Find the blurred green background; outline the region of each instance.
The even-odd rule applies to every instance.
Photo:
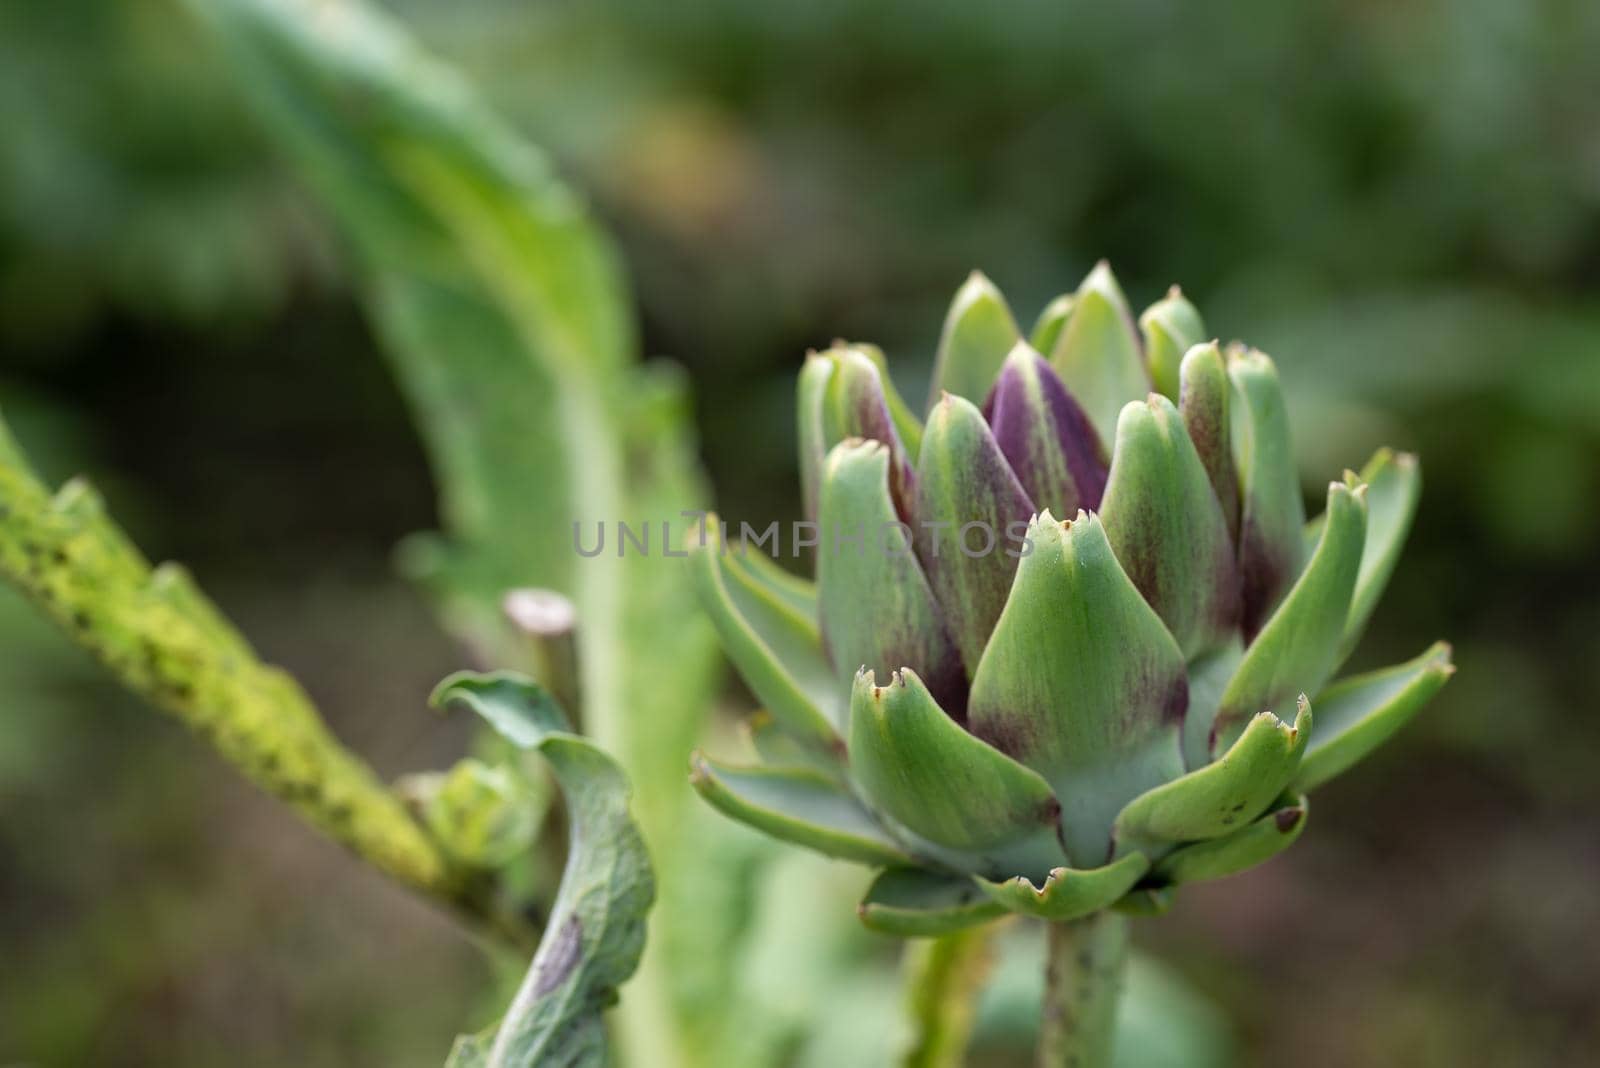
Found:
[[[405,1],[386,4],[554,156],[624,243],[648,347],[687,366],[720,512],[760,522],[793,516],[792,378],[802,352],[839,335],[882,343],[908,396],[921,393],[945,303],[971,267],[989,272],[1024,318],[1107,256],[1138,306],[1179,280],[1221,336],[1246,338],[1277,357],[1293,402],[1308,488],[1387,443],[1421,452],[1427,486],[1413,543],[1355,666],[1399,661],[1442,634],[1456,642],[1459,678],[1401,739],[1317,797],[1314,834],[1261,871],[1185,891],[1171,917],[1139,935],[1229,1014],[1251,1066],[1585,1064],[1600,1035],[1600,326],[1600,6],[1589,2],[1118,4],[598,2]],[[259,130],[215,50],[173,0],[0,0],[0,405],[51,479],[86,470],[153,558],[183,558],[264,651],[303,679],[342,737],[388,774],[445,764],[463,748],[462,730],[423,711],[428,686],[463,659],[390,562],[398,538],[437,525],[428,469],[406,409],[356,305],[336,231]],[[0,591],[0,1065],[437,1065],[454,1032],[485,1013],[483,969],[450,923],[309,833],[172,724],[137,707],[7,591]]]

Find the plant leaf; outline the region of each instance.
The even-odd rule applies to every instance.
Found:
[[[1108,865],[1090,870],[1060,868],[1051,872],[1042,886],[1036,887],[1025,877],[1020,876],[999,883],[978,879],[978,885],[993,900],[1005,906],[1008,910],[1056,922],[1079,918],[1111,906],[1132,888],[1149,868],[1149,860],[1142,853],[1131,853]]]
[[[1289,784],[1301,762],[1311,732],[1312,718],[1309,702],[1302,699],[1292,728],[1268,711],[1256,716],[1229,750],[1213,764],[1150,791],[1133,800],[1118,816],[1115,832],[1119,849],[1135,848],[1143,842],[1169,843],[1216,838],[1234,831],[1258,817]]]
[[[1042,775],[1061,802],[1064,843],[1076,865],[1086,866],[1109,857],[1111,822],[1128,800],[1183,773],[1178,736],[1187,700],[1185,661],[1174,639],[1119,566],[1097,517],[1080,512],[1075,522],[1060,523],[1046,511],[1029,527],[1031,553],[1023,557],[1007,604],[973,681],[968,723],[974,733]]]
[[[719,519],[711,513],[702,527],[703,536],[692,544],[690,565],[701,605],[721,637],[724,650],[757,697],[792,735],[821,750],[837,749],[844,720],[844,702],[840,699],[836,676],[825,655],[814,616],[800,615],[793,603],[756,578],[739,557],[740,549],[731,549],[723,542]]]
[[[871,813],[834,780],[814,770],[802,768],[740,768],[716,762],[698,752],[691,757],[691,783],[706,800],[728,816],[772,836],[836,858],[885,867],[914,867],[917,862],[881,827]]]
[[[841,693],[848,694],[858,667],[865,666],[886,674],[910,665],[924,672],[924,681],[943,707],[960,717],[965,684],[960,658],[947,633],[927,580],[912,550],[911,539],[889,497],[890,450],[880,442],[851,439],[835,447],[828,458],[821,495],[818,570],[822,633]]]
[[[1127,404],[1119,420],[1112,464],[1100,515],[1108,538],[1122,567],[1168,628],[1188,659],[1222,644],[1236,631],[1239,614],[1239,582],[1234,551],[1224,516],[1205,469],[1173,403],[1157,393],[1144,401]]]
[[[685,1068],[684,1033],[726,1010],[747,1018],[746,1032],[763,1025],[767,1014],[730,1008],[743,990],[732,956],[702,949],[727,944],[744,914],[699,907],[678,887],[736,852],[716,844],[689,850],[684,835],[742,833],[713,818],[700,826],[681,768],[711,705],[719,661],[712,629],[696,610],[690,572],[662,552],[581,558],[572,531],[635,516],[664,521],[703,505],[708,496],[697,462],[683,380],[664,365],[636,367],[637,345],[625,279],[607,237],[543,155],[498,118],[455,74],[424,53],[394,21],[356,0],[191,0],[192,11],[216,27],[238,81],[288,151],[301,177],[329,208],[355,252],[364,304],[417,418],[440,489],[444,537],[411,538],[403,547],[402,564],[428,586],[447,625],[484,661],[529,663],[525,639],[501,618],[501,599],[509,588],[555,589],[575,602],[584,728],[626,767],[638,798],[637,817],[662,861],[658,937],[631,986],[618,1031],[631,1049],[648,1049],[657,1068]],[[675,945],[701,957],[698,972],[723,967],[714,996],[668,996],[688,964],[668,957]],[[750,879],[748,869],[725,870],[726,879]]]
[[[820,515],[820,496],[826,477],[826,459],[837,445],[852,438],[881,442],[890,450],[891,490],[899,514],[909,515],[914,493],[914,453],[910,443],[902,439],[893,414],[893,388],[879,352],[858,346],[839,345],[820,354],[809,354],[800,379],[798,406],[799,446],[802,458],[802,482],[811,519]]]
[[[1047,357],[1067,388],[1083,407],[1103,442],[1112,440],[1119,412],[1126,403],[1144,397],[1152,386],[1141,357],[1139,341],[1129,306],[1107,263],[1099,262],[1076,291],[1071,314]]]
[[[737,558],[737,562],[749,579],[775,598],[806,619],[817,620],[819,613],[819,597],[815,582],[784,570],[776,561],[776,548],[772,552],[764,551],[760,540],[752,543],[747,540]]]
[[[1047,353],[1053,350],[1072,313],[1075,302],[1075,294],[1067,293],[1055,298],[1041,310],[1027,338],[1029,345],[1038,352]]]
[[[1230,835],[1185,846],[1164,857],[1151,872],[1152,879],[1173,886],[1221,878],[1255,867],[1286,849],[1296,841],[1304,829],[1309,808],[1306,797],[1301,796],[1275,805],[1272,811]]]
[[[1115,910],[1126,915],[1150,917],[1164,915],[1170,910],[1176,899],[1174,888],[1167,886],[1160,887],[1136,887],[1121,898],[1112,906]]]
[[[1320,693],[1317,699],[1318,728],[1294,781],[1293,788],[1305,793],[1344,772],[1389,738],[1426,704],[1454,674],[1450,645],[1440,641],[1409,662],[1342,680]]]
[[[983,411],[1001,450],[1036,507],[1065,514],[1098,509],[1105,489],[1107,471],[1101,439],[1085,414],[1048,363],[1030,347],[1020,343],[1007,358],[992,392],[985,401]]]
[[[449,543],[435,542],[410,554],[468,640],[510,652],[514,641],[499,619],[498,598],[508,589],[532,585],[574,594],[577,582],[569,528],[548,516],[611,520],[619,513],[613,500],[592,501],[597,490],[620,484],[620,449],[606,395],[619,386],[636,341],[625,289],[614,252],[577,199],[555,179],[547,160],[488,111],[453,73],[424,54],[396,26],[356,4],[323,6],[262,0],[192,3],[191,7],[218,28],[247,88],[338,218],[358,253],[369,310],[413,404],[437,474]]]
[[[1237,550],[1240,519],[1240,487],[1231,445],[1230,414],[1232,403],[1232,387],[1219,347],[1213,342],[1194,347],[1186,354],[1180,367],[1179,409],[1187,432],[1203,464],[1226,521],[1230,537]]]
[[[1243,660],[1244,648],[1237,634],[1231,641],[1218,649],[1203,655],[1190,663],[1188,672],[1189,698],[1183,729],[1182,744],[1185,765],[1191,772],[1211,764],[1213,751],[1213,730],[1224,692]]]
[[[968,672],[975,670],[994,625],[1003,608],[1018,561],[1013,535],[1024,530],[1035,508],[1008,465],[979,409],[959,396],[948,395],[932,408],[918,465],[915,544],[937,602]]]
[[[507,672],[484,675],[461,673],[442,681],[432,700],[439,708],[458,703],[477,713],[514,746],[542,754],[560,784],[569,818],[569,854],[561,886],[527,977],[501,1022],[483,1064],[487,1068],[600,1068],[608,1062],[602,1011],[615,1002],[617,988],[634,972],[643,953],[646,915],[655,898],[655,880],[640,831],[629,811],[630,787],[621,766],[588,740],[571,732],[562,712],[533,680]]]
[[[942,848],[964,854],[958,866],[1008,874],[1027,871],[1045,872],[1066,862],[1057,836],[1059,805],[1043,778],[960,727],[940,708],[915,672],[903,668],[884,686],[878,686],[870,669],[856,675],[851,706],[850,739],[851,773],[869,801],[908,830]]]
[[[1184,297],[1180,288],[1174,285],[1163,299],[1148,307],[1139,317],[1139,324],[1143,337],[1146,364],[1155,390],[1176,403],[1180,394],[1180,364],[1186,352],[1203,340],[1205,328],[1198,310]]]
[[[1300,571],[1304,509],[1293,453],[1288,417],[1274,362],[1258,351],[1230,351],[1227,370],[1235,390],[1230,402],[1229,441],[1240,482],[1241,506],[1238,545],[1243,595],[1243,623],[1247,640],[1253,638]]]
[[[893,868],[880,873],[857,908],[862,924],[872,930],[901,937],[938,936],[986,922],[1005,914],[1005,907],[984,894],[971,878],[938,873],[918,868]]]
[[[958,291],[948,311],[942,331],[933,375],[929,409],[937,404],[943,391],[979,404],[990,389],[1003,361],[1020,338],[1019,328],[1002,294],[984,274],[974,270]]]
[[[1236,731],[1255,713],[1279,707],[1300,694],[1317,692],[1334,669],[1362,554],[1366,523],[1366,512],[1361,488],[1333,482],[1328,489],[1327,522],[1321,541],[1308,566],[1250,646],[1223,695],[1212,735],[1218,744],[1230,744]]]
[[[842,742],[838,750],[824,754],[789,732],[768,710],[758,709],[745,718],[740,724],[761,764],[774,767],[804,767],[819,771],[835,779],[841,779],[845,773],[844,758],[845,754]]]
[[[850,344],[849,348],[866,356],[878,370],[885,401],[893,427],[906,451],[908,458],[913,460],[919,453],[922,434],[922,423],[902,398],[894,385],[885,354],[878,346],[869,343],[855,342]]]
[[[1417,512],[1421,491],[1420,465],[1414,455],[1381,449],[1362,470],[1359,478],[1367,487],[1368,520],[1366,542],[1339,657],[1340,664],[1353,652],[1392,575]]]

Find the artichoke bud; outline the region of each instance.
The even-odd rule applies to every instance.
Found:
[[[1255,349],[1229,349],[1226,367],[1235,393],[1230,411],[1230,445],[1239,475],[1241,513],[1238,533],[1245,634],[1253,637],[1298,574],[1302,560],[1305,515],[1297,469],[1294,460],[1286,405],[1275,366],[1266,355]]]
[[[1103,441],[1111,441],[1122,405],[1143,397],[1152,386],[1143,360],[1139,336],[1127,301],[1108,264],[1101,262],[1090,272],[1076,292],[1071,312],[1051,349],[1045,354],[1061,379],[1086,412]]]
[[[940,338],[933,377],[931,406],[945,392],[976,402],[981,401],[1010,350],[1020,339],[1020,331],[1009,307],[1000,292],[984,274],[975,270],[958,291],[949,309]]]
[[[1231,446],[1230,411],[1232,388],[1223,355],[1214,341],[1193,346],[1185,355],[1179,369],[1179,408],[1186,432],[1200,457],[1224,515],[1230,537],[1237,544],[1240,515],[1240,489]]]
[[[1053,350],[1072,313],[1076,295],[1068,293],[1057,297],[1044,307],[1037,318],[1028,338],[1029,344],[1038,352],[1049,352]]]
[[[1183,295],[1180,287],[1173,285],[1163,299],[1150,306],[1140,315],[1139,321],[1149,373],[1154,389],[1176,402],[1179,396],[1181,361],[1190,348],[1204,340],[1204,325],[1197,309]]]
[[[850,437],[881,442],[890,449],[893,495],[902,513],[908,510],[913,487],[912,456],[920,438],[920,427],[910,423],[914,433],[910,441],[902,440],[895,416],[896,409],[904,411],[904,404],[894,392],[877,350],[838,343],[824,353],[808,355],[802,375],[798,417],[803,476],[807,491],[808,518],[816,518],[816,495],[820,493],[821,467],[831,448]]]
[[[499,869],[527,851],[535,840],[548,798],[533,788],[512,769],[469,758],[459,761],[448,772],[414,775],[404,781],[402,790],[434,837],[460,863],[480,869]]]
[[[976,273],[961,287],[941,335],[935,397],[924,428],[899,401],[877,349],[844,344],[808,358],[799,385],[802,486],[818,526],[815,584],[713,546],[693,553],[697,589],[733,662],[764,706],[754,744],[766,764],[740,768],[697,755],[691,780],[706,799],[732,817],[809,849],[886,869],[860,906],[864,922],[894,934],[938,934],[1013,911],[1063,921],[1107,908],[1159,912],[1179,884],[1227,875],[1268,859],[1299,837],[1309,812],[1303,793],[1353,765],[1413,715],[1451,676],[1447,645],[1384,671],[1332,681],[1372,614],[1414,518],[1420,485],[1415,458],[1382,451],[1357,473],[1328,486],[1324,516],[1306,525],[1281,384],[1265,354],[1201,341],[1201,317],[1175,289],[1134,323],[1119,285],[1103,263],[1069,296],[1052,302],[1024,342],[1000,293]]]
[[[1021,342],[1010,352],[985,403],[984,414],[1005,457],[1036,504],[1071,515],[1080,508],[1098,509],[1107,478],[1106,451],[1087,416],[1048,362],[1029,346]]]

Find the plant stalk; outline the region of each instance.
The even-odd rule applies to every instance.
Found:
[[[79,479],[52,493],[38,478],[0,418],[0,579],[16,588],[131,691],[179,720],[254,783],[295,810],[309,824],[396,880],[452,910],[485,940],[521,947],[536,944],[536,933],[521,917],[501,912],[425,831],[364,761],[337,741],[301,687],[284,672],[265,663],[180,566],[150,564],[105,511],[99,496]]]
[[[1112,1061],[1117,1005],[1123,984],[1128,945],[1127,920],[1123,915],[1105,910],[1079,920],[1049,925],[1045,987],[1036,1063],[1039,1068],[1108,1068]]]
[[[964,1065],[975,1017],[976,1001],[993,965],[992,924],[964,930],[910,945],[906,954],[908,1009],[914,1029],[913,1041],[901,1062],[901,1068],[960,1068]]]

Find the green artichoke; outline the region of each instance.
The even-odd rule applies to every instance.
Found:
[[[816,583],[790,576],[763,551],[733,545],[711,516],[692,555],[698,591],[731,659],[764,707],[751,724],[760,766],[735,767],[695,754],[694,785],[720,810],[770,834],[826,854],[884,868],[860,907],[867,925],[902,935],[938,934],[1013,910],[1061,922],[1114,906],[1126,911],[1160,910],[1176,885],[1235,873],[1285,849],[1305,826],[1306,791],[1351,766],[1412,716],[1453,671],[1444,643],[1399,666],[1329,684],[1369,620],[1414,517],[1421,483],[1415,458],[1385,450],[1328,488],[1324,516],[1307,525],[1276,368],[1261,352],[1205,341],[1200,315],[1176,288],[1135,321],[1110,269],[1100,264],[1075,292],[1050,303],[1025,341],[999,291],[977,273],[958,292],[943,329],[926,423],[897,396],[876,348],[844,344],[808,357],[799,381],[799,430],[806,513],[815,522]]]

